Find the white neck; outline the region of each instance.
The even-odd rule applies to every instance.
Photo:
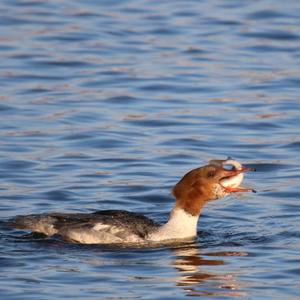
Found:
[[[200,215],[194,216],[188,213],[184,210],[180,208],[174,208],[171,213],[170,217],[167,223],[162,226],[156,231],[149,235],[148,239],[152,241],[162,241],[172,239],[186,239],[195,237],[197,234],[197,223]]]

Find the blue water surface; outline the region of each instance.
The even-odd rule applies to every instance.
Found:
[[[0,299],[183,299],[189,296],[208,299],[300,299],[300,193],[299,189],[300,167],[300,32],[300,1],[259,0],[255,1],[140,1],[2,0],[0,4],[0,225]],[[259,193],[234,195],[207,205],[200,219],[198,239],[189,245],[148,249],[121,249],[87,245],[69,244],[56,238],[44,238],[8,228],[3,222],[14,215],[53,211],[72,212],[89,212],[102,209],[123,209],[140,212],[160,222],[165,222],[174,202],[170,192],[172,186],[189,170],[204,164],[210,159],[230,156],[258,169],[255,174],[248,174],[244,185],[254,187]]]

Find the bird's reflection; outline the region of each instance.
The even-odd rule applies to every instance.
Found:
[[[187,296],[238,296],[236,297],[245,296],[245,293],[240,291],[241,286],[234,274],[225,274],[223,269],[216,273],[216,268],[208,271],[208,266],[221,266],[225,264],[224,260],[220,257],[230,256],[246,256],[246,253],[236,252],[218,252],[205,254],[205,256],[210,258],[204,258],[200,255],[198,245],[196,245],[186,247],[173,249],[175,258],[173,261],[173,265],[180,274],[176,280],[176,285],[182,287]]]

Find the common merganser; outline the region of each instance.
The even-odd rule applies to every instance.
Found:
[[[180,242],[186,240],[194,239],[197,234],[197,224],[202,208],[206,202],[221,198],[231,193],[238,192],[246,192],[255,190],[239,187],[244,177],[244,172],[253,170],[244,167],[238,162],[229,158],[225,160],[211,160],[208,165],[197,168],[189,172],[177,183],[173,189],[173,194],[176,199],[176,203],[166,224],[161,225],[142,215],[131,212],[119,210],[109,210],[99,211],[92,213],[62,213],[36,214],[24,216],[17,216],[10,221],[11,225],[16,228],[42,233],[48,236],[58,235],[68,241],[86,244],[136,244],[169,243]]]

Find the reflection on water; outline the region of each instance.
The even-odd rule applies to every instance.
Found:
[[[181,248],[173,250],[175,257],[173,264],[174,267],[179,271],[180,275],[176,280],[177,285],[181,287],[187,296],[238,296],[236,297],[247,296],[247,293],[234,290],[239,290],[241,287],[238,282],[238,275],[230,274],[223,274],[221,270],[218,273],[216,268],[209,272],[207,266],[216,266],[225,264],[224,260],[220,259],[206,259],[200,256],[199,249],[196,247]],[[246,255],[245,253],[229,252],[222,253],[204,254],[207,256],[216,256],[220,257],[225,256],[242,256]],[[205,289],[206,282],[210,282],[209,289]],[[212,287],[216,291],[211,291]]]

